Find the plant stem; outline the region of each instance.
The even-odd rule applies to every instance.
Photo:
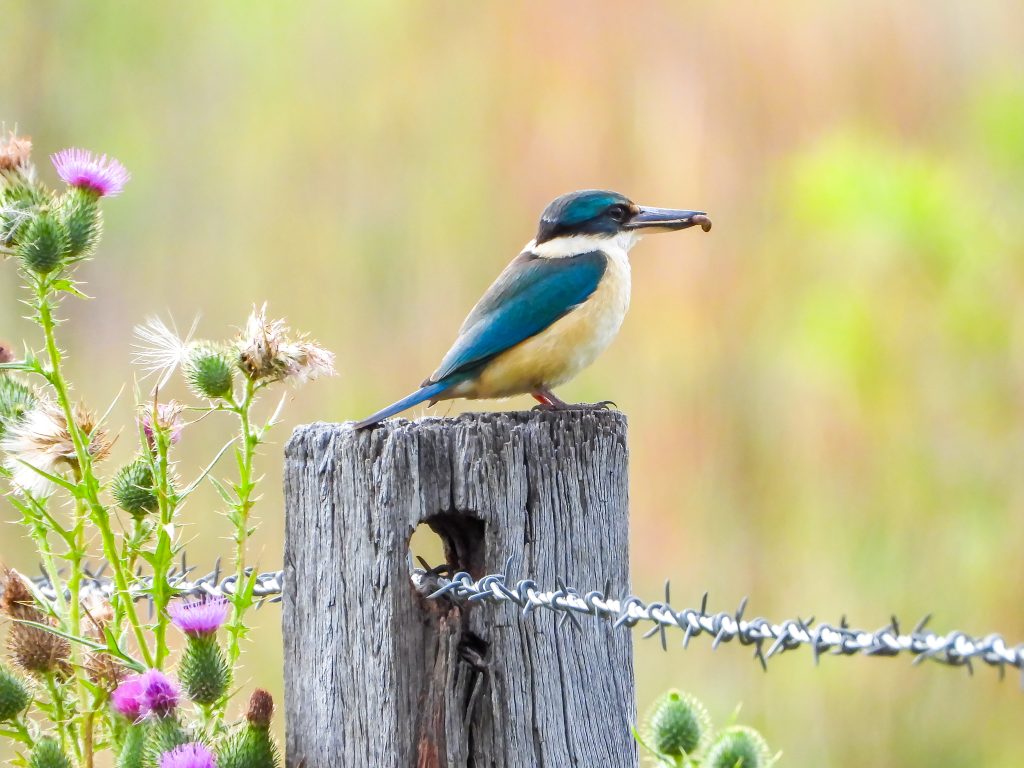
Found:
[[[36,308],[38,315],[37,321],[43,330],[50,367],[47,376],[67,423],[68,431],[74,445],[81,480],[78,486],[78,492],[87,504],[91,519],[100,531],[104,554],[111,567],[117,591],[112,595],[115,611],[126,617],[131,626],[141,653],[148,664],[152,666],[152,656],[130,595],[128,581],[109,522],[108,513],[100,501],[98,495],[99,484],[94,474],[89,446],[76,421],[61,366],[62,357],[55,338],[55,323],[50,304],[50,282],[46,279],[39,279],[36,284]]]
[[[74,737],[74,725],[68,718],[64,703],[64,698],[57,684],[53,673],[48,673],[45,678],[53,709],[53,720],[56,725],[62,750],[67,754],[69,741],[73,748],[74,754],[80,763],[81,757],[81,751],[78,739]]]
[[[256,484],[253,475],[255,454],[263,432],[253,432],[250,413],[256,391],[256,383],[245,377],[245,393],[241,404],[232,404],[231,410],[236,413],[240,421],[241,445],[238,449],[239,481],[235,489],[236,497],[232,517],[235,530],[235,587],[232,599],[232,612],[227,625],[229,638],[228,659],[230,666],[234,668],[240,655],[240,640],[245,632],[244,615],[251,602],[251,591],[246,571],[246,547],[249,536],[249,517],[254,503],[253,494]]]
[[[168,583],[168,577],[174,556],[172,532],[173,517],[177,506],[177,499],[170,485],[169,454],[170,436],[158,426],[159,421],[156,411],[158,405],[154,402],[153,430],[156,453],[156,486],[159,509],[159,524],[156,531],[157,543],[154,554],[152,591],[155,617],[154,632],[156,648],[155,666],[161,669],[168,653],[166,638],[167,622],[166,607],[172,595],[172,591]]]
[[[83,725],[84,731],[83,735],[84,749],[84,756],[83,760],[84,768],[93,768],[94,764],[93,734],[95,711],[91,706],[83,720]]]
[[[68,610],[69,622],[68,632],[76,635],[81,633],[82,614],[81,597],[82,563],[86,554],[85,533],[85,523],[87,514],[82,500],[76,497],[74,508],[74,524],[72,532],[73,544],[68,551],[68,559],[71,564],[71,571],[68,584],[70,595]],[[86,692],[83,667],[81,661],[82,650],[78,643],[71,643],[71,660],[74,674],[76,698],[75,717],[81,717],[86,698]],[[83,719],[82,724],[86,740],[91,741],[91,722]],[[80,475],[76,472],[76,480],[81,483]]]

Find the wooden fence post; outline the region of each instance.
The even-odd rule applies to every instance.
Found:
[[[297,429],[286,450],[286,509],[284,630],[287,765],[291,767],[426,768],[564,768],[571,766],[630,768],[639,764],[630,729],[636,717],[632,649],[629,631],[584,618],[580,631],[568,625],[556,630],[557,615],[542,609],[525,618],[515,606],[454,605],[446,601],[424,601],[409,579],[408,541],[416,525],[426,521],[445,541],[449,563],[478,576],[503,571],[510,556],[516,578],[533,577],[541,588],[554,588],[558,575],[580,590],[609,588],[613,596],[629,593],[626,417],[616,412],[469,413],[458,418],[389,423],[371,431],[354,431],[350,425],[315,424]]]

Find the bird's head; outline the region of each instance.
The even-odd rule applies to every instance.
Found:
[[[676,231],[698,225],[706,232],[712,227],[706,212],[639,206],[620,193],[602,190],[582,190],[560,196],[550,203],[542,214],[535,242],[537,246],[564,238],[605,239],[626,235],[631,240],[646,232]]]

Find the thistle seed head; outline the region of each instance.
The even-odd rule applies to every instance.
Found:
[[[67,675],[70,671],[68,660],[70,656],[70,646],[69,641],[35,624],[46,626],[55,626],[53,620],[39,609],[26,580],[14,570],[5,568],[0,571],[0,586],[3,592],[0,602],[0,611],[12,620],[7,641],[8,648],[16,665],[28,673],[40,676],[50,674]]]
[[[283,319],[267,319],[267,307],[266,303],[258,309],[254,307],[245,327],[240,333],[235,343],[238,351],[240,367],[247,377],[254,381],[278,381],[290,379],[300,383],[320,377],[335,374],[333,354],[301,334],[293,338]]]
[[[14,131],[8,131],[6,137],[0,136],[0,173],[21,172],[29,167],[32,145],[31,138],[27,136],[17,136]]]
[[[38,469],[55,476],[69,469],[77,469],[78,463],[76,451],[63,410],[50,400],[39,399],[31,410],[27,411],[20,420],[8,428],[0,444],[0,449],[7,454],[6,466],[13,476],[15,488],[38,497],[48,496],[54,489],[54,484],[34,469]],[[112,443],[106,430],[99,426],[95,415],[80,404],[74,407],[73,416],[78,429],[87,441],[89,453],[94,461],[101,461],[109,455]]]
[[[121,661],[105,652],[90,650],[85,657],[85,667],[90,680],[99,687],[109,692],[114,690],[127,674],[127,670]],[[104,597],[90,595],[82,604],[84,616],[81,621],[80,631],[83,636],[100,643],[105,642],[105,629],[114,619],[113,605]]]

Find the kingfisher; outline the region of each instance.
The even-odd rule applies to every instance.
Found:
[[[419,403],[459,398],[474,399],[502,398],[529,393],[539,402],[538,408],[548,410],[581,410],[606,408],[613,403],[566,403],[552,391],[590,365],[618,334],[630,303],[631,273],[628,253],[644,233],[676,231],[699,225],[706,233],[712,226],[706,212],[639,206],[617,191],[581,190],[558,197],[543,210],[536,235],[491,285],[466,318],[455,341],[435,372],[414,392],[354,425],[358,429],[372,426]]]

